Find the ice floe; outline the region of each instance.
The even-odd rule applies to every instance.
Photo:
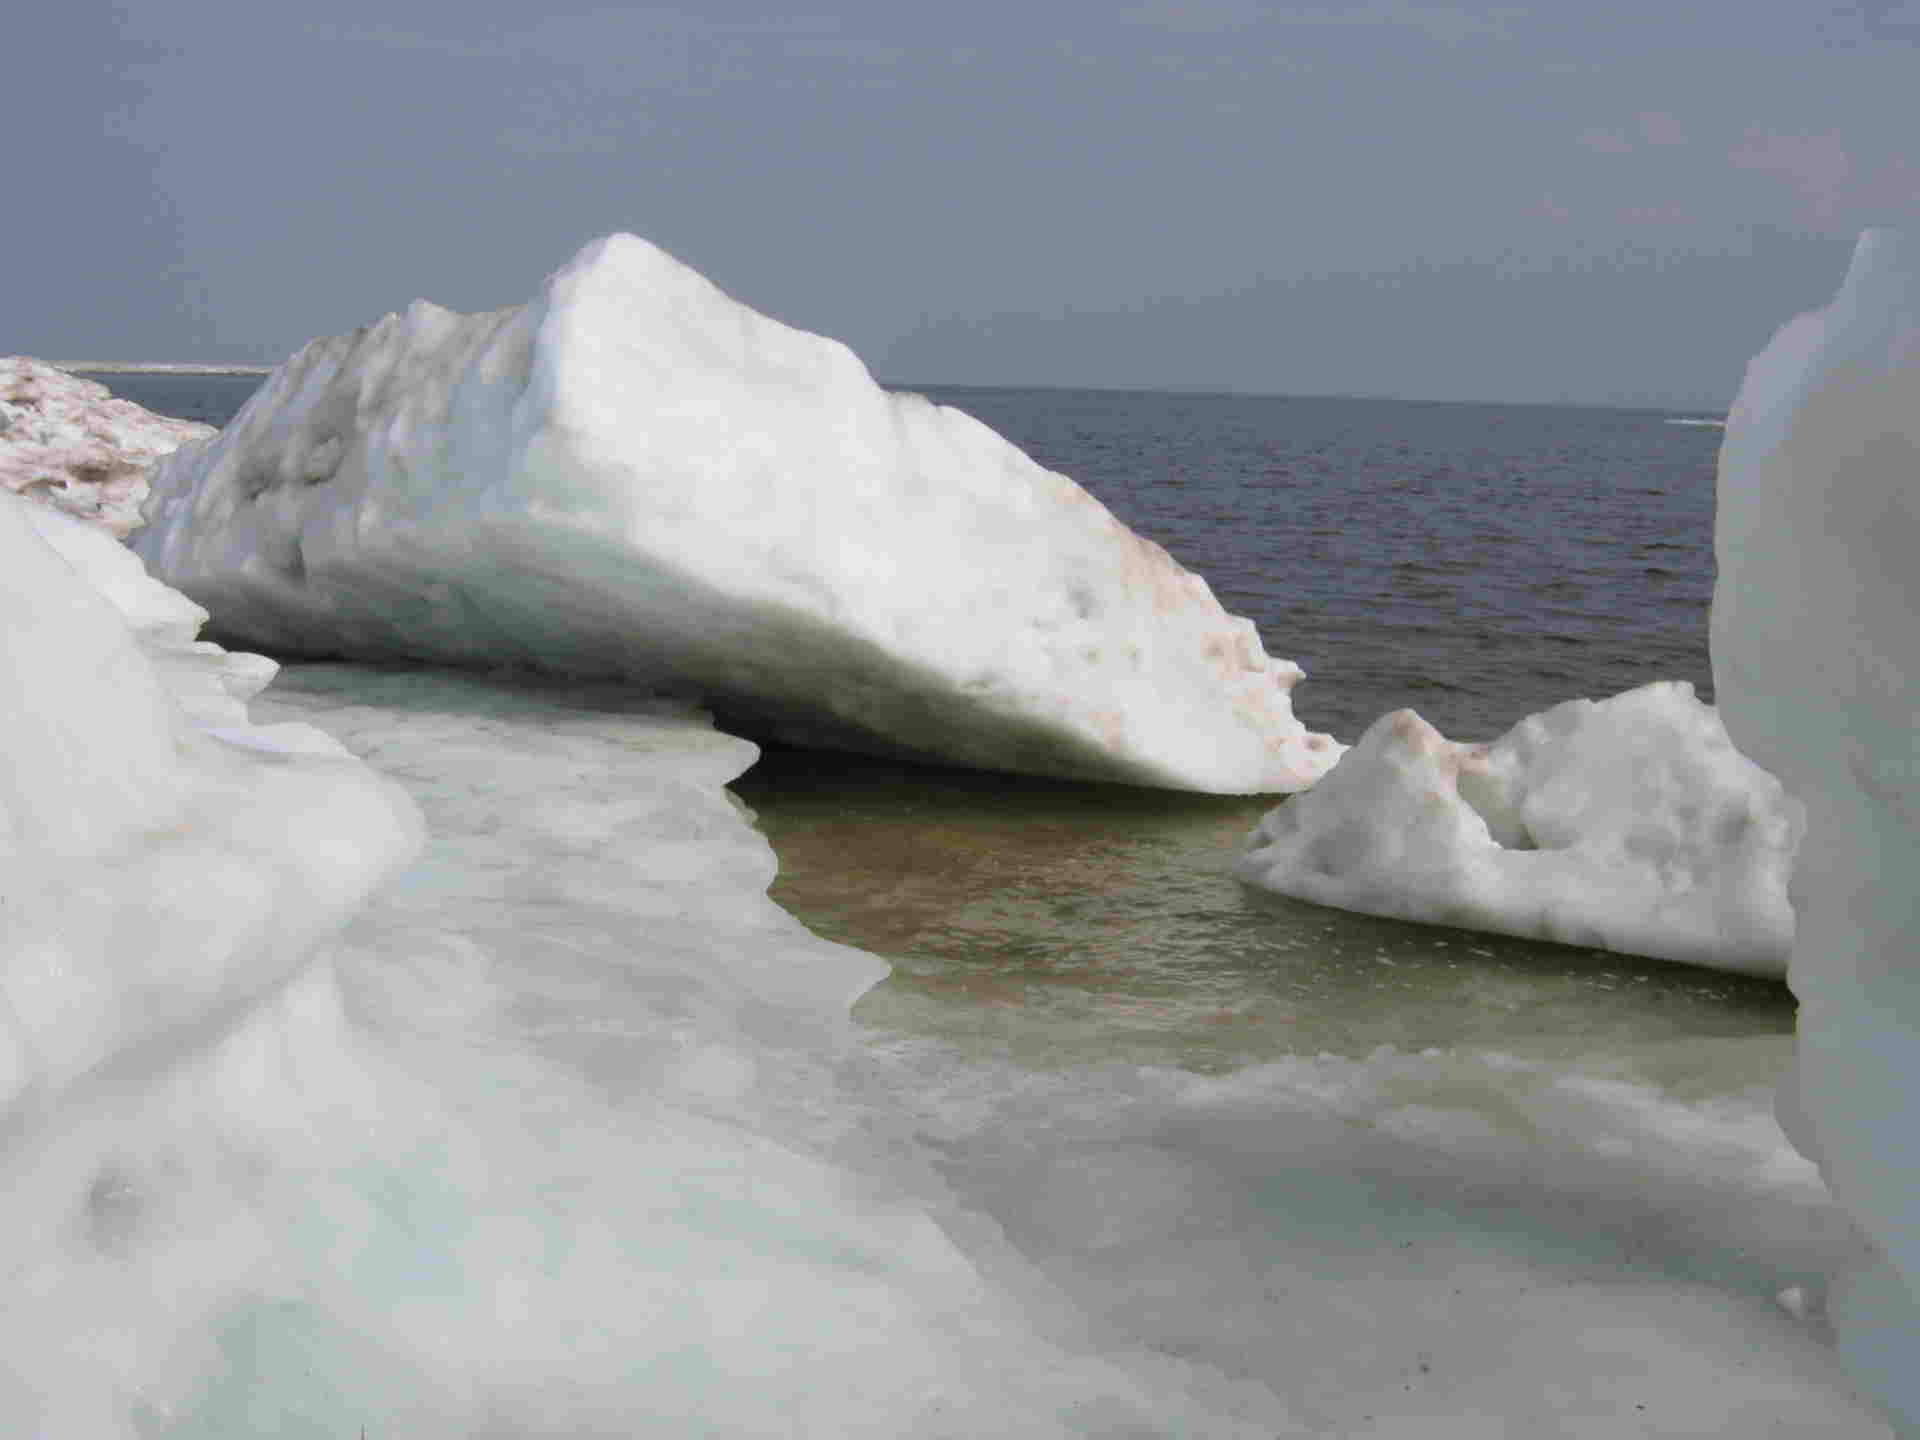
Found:
[[[1294,791],[1313,782],[1341,747],[1302,728],[1290,708],[1298,666],[1266,656],[1252,622],[1225,614],[1202,579],[1126,528],[1092,497],[960,411],[878,387],[848,348],[758,315],[646,241],[619,234],[588,245],[523,307],[464,317],[422,302],[351,335],[313,342],[276,371],[214,445],[160,469],[137,548],[156,575],[209,608],[218,636],[287,655],[416,658],[670,680],[714,705],[734,727],[804,743],[905,754],[994,769],[1222,792]]]
[[[1591,946],[1756,974],[1783,974],[1795,923],[1787,892],[1800,823],[1797,810],[1777,781],[1734,749],[1717,715],[1683,682],[1658,682],[1600,702],[1576,699],[1525,719],[1496,741],[1480,745],[1451,742],[1410,709],[1380,718],[1312,791],[1281,803],[1257,826],[1235,871],[1249,883],[1296,898],[1372,913]]]

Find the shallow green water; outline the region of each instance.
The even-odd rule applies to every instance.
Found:
[[[774,898],[822,935],[884,955],[896,973],[857,1005],[856,1019],[881,1031],[913,1032],[1038,1067],[1116,1060],[1219,1071],[1291,1054],[1364,1055],[1385,1044],[1403,1050],[1463,1046],[1568,1060],[1675,1051],[1694,1042],[1792,1034],[1793,997],[1776,983],[1592,950],[1362,916],[1254,893],[1226,873],[1240,842],[1273,801],[1200,797],[929,769],[829,754],[772,749],[732,788],[755,811],[781,862]],[[1784,1054],[1770,1047],[1716,1047],[1733,1054]]]

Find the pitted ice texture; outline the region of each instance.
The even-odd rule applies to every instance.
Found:
[[[1730,732],[1742,749],[1775,772],[1807,809],[1807,831],[1793,891],[1799,926],[1788,978],[1800,1001],[1796,1069],[1779,1093],[1781,1120],[1881,1255],[1831,1305],[1843,1360],[1913,1436],[1920,1429],[1920,1145],[1915,1144],[1914,1103],[1920,1092],[1920,351],[1920,247],[1911,236],[1884,230],[1863,234],[1840,292],[1826,308],[1791,320],[1750,364],[1728,423],[1719,470],[1713,639],[1715,684]]]
[[[103,385],[73,376],[28,356],[0,357],[0,488],[37,498],[77,517],[97,523],[121,539],[141,524],[140,506],[147,493],[147,473],[156,460],[189,442],[213,436],[213,426],[153,414],[134,402],[113,397]]]
[[[1339,755],[1337,741],[1305,731],[1290,707],[1298,666],[1266,656],[1252,622],[1225,614],[1203,581],[1115,519],[1097,500],[962,412],[878,387],[847,347],[756,314],[650,243],[619,234],[588,245],[523,307],[464,317],[421,302],[352,335],[312,342],[277,371],[216,443],[159,470],[138,549],[155,575],[210,609],[216,635],[279,653],[434,660],[658,680],[701,697],[737,728],[792,741],[921,757],[984,768],[1220,792],[1292,791],[1311,784]]]
[[[1787,889],[1801,820],[1777,781],[1734,749],[1716,713],[1683,682],[1657,682],[1603,701],[1572,700],[1524,720],[1490,745],[1451,742],[1410,709],[1379,719],[1310,794],[1290,799],[1268,814],[1251,837],[1236,872],[1248,883],[1292,897],[1364,912],[1591,946],[1735,971],[1783,975],[1794,929]]]

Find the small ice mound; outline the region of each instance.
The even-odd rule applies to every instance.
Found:
[[[122,539],[142,524],[140,506],[147,494],[147,472],[158,459],[189,442],[216,434],[212,426],[157,415],[132,402],[113,397],[103,385],[75,377],[28,356],[0,357],[0,488],[38,498],[69,514],[95,522]]]
[[[1202,580],[1116,520],[1096,499],[963,412],[881,389],[847,347],[754,313],[648,242],[620,234],[589,244],[521,308],[463,317],[422,301],[351,335],[314,341],[280,368],[215,443],[160,470],[137,548],[156,576],[208,607],[219,635],[282,654],[518,666],[678,685],[748,734],[1002,770],[1214,792],[1289,792],[1312,784],[1342,748],[1296,721],[1289,695],[1301,669],[1266,654],[1252,622],[1226,614]]]
[[[1801,824],[1799,808],[1772,777],[1734,750],[1716,713],[1683,682],[1656,682],[1605,701],[1573,700],[1526,719],[1492,744],[1453,743],[1410,709],[1382,716],[1313,791],[1271,810],[1254,832],[1235,872],[1249,884],[1296,898],[1357,911],[1584,945],[1752,974],[1783,976],[1794,929],[1787,887]]]

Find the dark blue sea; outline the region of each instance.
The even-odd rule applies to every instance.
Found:
[[[1780,985],[1600,952],[1358,916],[1248,893],[1224,873],[1236,847],[1271,801],[1190,797],[919,768],[849,756],[773,750],[735,785],[781,857],[775,897],[819,932],[887,956],[897,969],[855,1012],[867,1025],[1046,1064],[1120,1058],[1216,1070],[1279,1054],[1478,1043],[1552,1055],[1609,1054],[1792,1030],[1792,999]],[[966,411],[1097,495],[1124,521],[1206,577],[1227,609],[1256,621],[1269,652],[1305,666],[1295,710],[1309,725],[1351,741],[1380,713],[1412,706],[1454,739],[1491,739],[1527,714],[1574,697],[1602,698],[1657,679],[1688,680],[1710,700],[1708,639],[1717,426],[1659,411],[1385,400],[911,386]],[[101,375],[116,392],[161,412],[225,424],[259,382],[253,377]]]

